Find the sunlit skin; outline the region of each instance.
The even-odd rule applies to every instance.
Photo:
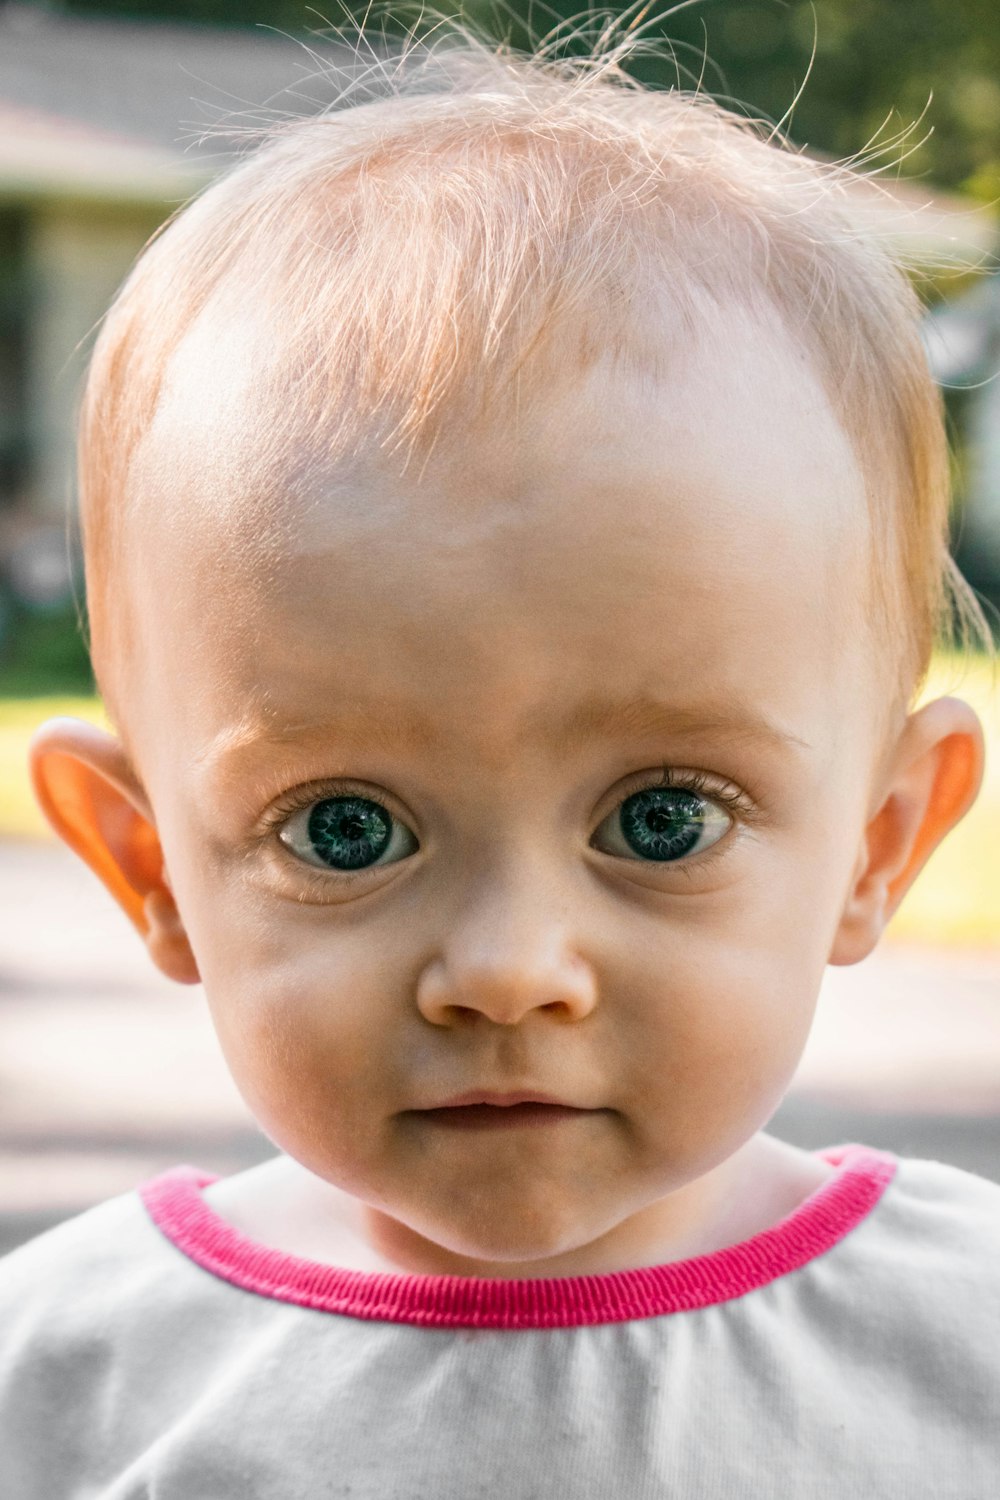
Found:
[[[235,516],[248,456],[226,441],[193,443],[184,410],[218,408],[229,383],[225,338],[216,340],[210,368],[189,360],[182,399],[164,402],[140,470],[153,490],[134,559],[143,576],[142,653],[127,707],[139,774],[113,736],[73,720],[50,720],[32,742],[34,784],[54,826],[104,879],[143,934],[154,962],[178,982],[202,981],[224,1054],[245,1100],[282,1155],[206,1190],[216,1211],[266,1244],[353,1268],[508,1277],[601,1273],[712,1252],[776,1224],[826,1179],[832,1168],[765,1133],[805,1046],[825,965],[864,958],[932,849],[974,800],[982,772],[982,729],[967,704],[942,698],[879,734],[887,667],[860,626],[865,497],[859,465],[820,387],[790,339],[731,310],[656,383],[603,363],[526,415],[519,430],[443,446],[420,475],[375,466],[322,470],[280,499],[286,540],[277,558],[239,561],[221,522],[189,519],[210,492]],[[628,797],[659,782],[664,766],[680,784],[697,772],[707,813],[702,846],[676,860],[650,860],[623,846],[617,814]],[[380,804],[394,820],[389,860],[349,876],[309,859],[303,808],[345,793]],[[534,1129],[444,1130],[420,1111],[472,1089],[545,1092],[581,1112]]]

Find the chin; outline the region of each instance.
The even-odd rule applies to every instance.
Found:
[[[451,1253],[470,1260],[488,1262],[499,1267],[533,1263],[567,1254],[591,1242],[603,1232],[602,1228],[582,1223],[579,1214],[569,1209],[561,1213],[549,1203],[545,1212],[531,1213],[510,1213],[481,1211],[460,1225],[453,1220],[446,1224],[436,1223],[427,1227],[426,1236]]]

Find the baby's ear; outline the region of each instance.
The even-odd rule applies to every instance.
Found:
[[[29,767],[36,798],[57,835],[95,871],[139,931],[157,968],[179,983],[198,983],[200,976],[169,885],[152,810],[145,792],[119,739],[94,725],[67,716],[48,720],[34,732],[29,745]]]
[[[882,783],[878,807],[866,827],[847,900],[828,961],[842,966],[858,962],[872,951],[893,913],[936,846],[974,803],[982,780],[985,754],[982,725],[971,707],[957,698],[941,697],[908,716]]]

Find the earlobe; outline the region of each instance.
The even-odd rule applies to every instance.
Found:
[[[970,706],[958,699],[948,697],[935,700],[908,717],[900,738],[877,809],[865,828],[863,844],[828,962],[837,966],[856,963],[871,953],[891,917],[936,846],[972,806],[981,785],[985,754],[982,725]]]
[[[98,875],[142,936],[156,965],[170,977],[182,983],[198,983],[200,976],[164,870],[163,855],[148,798],[119,740],[97,726],[71,718],[57,718],[46,721],[34,734],[29,745],[29,768],[36,797],[53,830]]]

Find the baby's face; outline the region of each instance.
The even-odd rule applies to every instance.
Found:
[[[675,375],[659,383],[605,367],[525,416],[521,431],[468,440],[418,473],[322,472],[278,503],[288,535],[275,556],[241,561],[219,530],[171,524],[200,485],[225,489],[224,460],[202,451],[184,468],[182,418],[165,407],[152,440],[178,509],[150,507],[142,552],[145,652],[131,722],[171,881],[232,1075],[265,1131],[286,1154],[423,1243],[487,1263],[543,1262],[645,1221],[666,1198],[693,1213],[700,1182],[770,1120],[800,1059],[876,788],[878,689],[858,620],[864,486],[848,444],[806,363],[780,334],[727,316],[724,340],[678,351]],[[515,1112],[501,1128],[433,1112],[459,1095],[541,1093],[574,1108],[533,1122]]]

